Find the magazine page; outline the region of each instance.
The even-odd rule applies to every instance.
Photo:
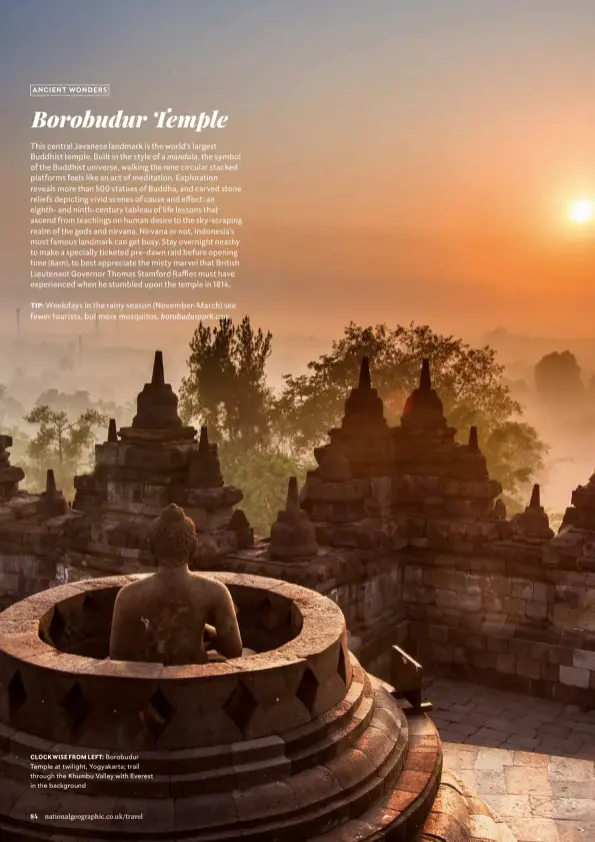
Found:
[[[590,0],[488,3],[475,0],[102,0],[3,0],[0,11],[0,842],[220,842],[588,842],[595,839],[595,53],[595,7]]]

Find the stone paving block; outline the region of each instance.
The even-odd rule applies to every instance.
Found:
[[[582,781],[566,781],[550,780],[552,791],[554,797],[566,797],[586,799],[595,799],[595,774],[590,780]]]
[[[476,734],[480,745],[482,738],[484,738],[497,744],[503,742],[507,737],[510,732],[486,727],[481,727]]]
[[[586,744],[593,744],[594,740],[587,735],[577,733],[574,730],[563,742],[563,743],[567,750],[563,753],[571,753],[577,751]]]
[[[444,744],[444,764],[457,772],[470,791],[476,792],[516,834],[518,842],[595,842],[595,739],[586,727],[595,725],[595,711],[584,711],[576,706],[548,700],[530,699],[520,694],[455,682],[444,679],[441,684],[442,697],[436,692],[432,697],[441,703],[448,697],[442,712],[447,719],[450,705],[459,704],[450,687],[462,686],[470,693],[474,707],[460,723],[450,722],[446,731],[449,741]],[[519,733],[505,732],[487,725],[503,724],[494,720],[508,720]],[[454,729],[476,727],[476,733],[461,739]],[[475,834],[471,842],[485,838]],[[575,756],[579,751],[585,755],[581,759]]]
[[[490,717],[485,720],[485,727],[494,729],[500,731],[511,731],[511,721],[504,717]]]
[[[513,764],[515,766],[527,766],[537,768],[547,768],[549,758],[545,755],[523,751],[514,751]]]
[[[479,748],[474,768],[477,770],[503,770],[504,766],[509,766],[513,765],[513,754],[510,750],[494,749],[483,749]]]
[[[595,801],[591,799],[566,797],[555,797],[549,798],[541,796],[529,796],[529,800],[532,814],[547,818],[562,820],[588,821],[595,816]]]
[[[535,738],[537,734],[536,728],[522,721],[513,721],[510,724],[509,730],[511,734],[526,738]]]
[[[467,769],[471,770],[475,768],[476,759],[478,754],[478,750],[476,749],[472,752],[465,751],[460,752],[459,758],[459,762],[461,769]]]
[[[483,713],[477,712],[473,712],[466,717],[465,722],[470,725],[474,725],[478,728],[484,726],[486,721],[486,717]]]
[[[452,723],[460,723],[464,721],[467,715],[464,713],[455,712],[452,707],[447,711],[443,715],[445,719]]]
[[[551,757],[548,766],[548,772],[550,780],[567,781],[590,781],[593,777],[593,764],[583,760],[561,757]]]
[[[529,796],[525,795],[502,795],[494,794],[489,796],[489,805],[502,819],[508,823],[508,817],[526,817],[530,815],[530,807]]]
[[[552,795],[551,785],[548,776],[548,770],[542,768],[520,767],[506,767],[504,773],[506,786],[504,791],[514,795]]]
[[[541,735],[555,736],[556,737],[564,738],[570,735],[571,731],[570,727],[559,724],[545,723],[540,727],[539,731]]]
[[[548,819],[529,817],[525,818],[511,818],[508,823],[513,833],[517,838],[518,842],[560,842],[555,821]]]
[[[595,742],[591,744],[586,744],[581,747],[578,751],[573,753],[573,756],[579,758],[592,761],[595,761]]]
[[[507,791],[507,782],[502,773],[497,770],[476,769],[474,771],[477,790],[480,794],[505,794]]]
[[[469,702],[464,704],[453,702],[450,708],[451,711],[455,713],[460,713],[466,716],[469,713],[476,710],[477,706],[473,702]]]
[[[446,735],[446,731],[451,735],[457,735],[460,737],[464,737],[469,736],[477,732],[477,726],[467,724],[463,722],[464,723],[449,723],[443,728],[445,729],[440,728],[441,738],[444,732],[444,739],[446,740],[450,739]]]
[[[555,823],[558,835],[558,842],[590,842],[595,839],[595,822],[561,821],[556,820]]]
[[[581,722],[574,725],[572,733],[578,736],[580,734],[584,734],[595,737],[595,723],[587,722]]]
[[[532,749],[536,750],[541,744],[542,740],[537,736],[532,738],[530,737],[515,735],[513,735],[516,744],[522,748],[528,749]]]
[[[470,817],[470,831],[472,839],[480,839],[484,842],[501,842],[502,837],[498,826],[490,816],[482,815],[474,815]]]
[[[586,689],[589,687],[590,675],[590,671],[587,669],[570,666],[560,666],[560,682],[564,685]]]

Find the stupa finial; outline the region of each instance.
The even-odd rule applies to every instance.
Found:
[[[468,446],[469,450],[474,451],[478,451],[479,449],[477,427],[475,426],[470,426]]]
[[[111,418],[109,420],[108,432],[108,436],[107,441],[111,443],[117,443],[118,440],[116,423],[115,419]]]
[[[151,383],[153,385],[165,385],[165,380],[163,358],[162,351],[156,349],[155,353]]]
[[[529,508],[534,509],[541,509],[540,494],[540,484],[534,484],[532,490]]]
[[[47,495],[55,495],[57,490],[54,472],[53,469],[48,469],[46,475],[46,487],[45,491]]]
[[[422,361],[421,373],[420,374],[419,389],[422,391],[428,391],[432,388],[431,384],[430,367],[429,359],[425,357]]]
[[[361,361],[359,377],[358,388],[361,389],[371,389],[371,376],[370,371],[369,356],[364,356]]]
[[[299,494],[297,478],[293,476],[289,478],[286,502],[286,512],[298,512],[300,508],[299,501]]]
[[[208,431],[206,426],[204,425],[200,427],[199,448],[199,452],[203,453],[207,451],[209,447]]]

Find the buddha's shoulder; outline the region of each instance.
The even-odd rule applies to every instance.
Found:
[[[133,598],[139,594],[153,589],[154,585],[152,581],[152,577],[148,577],[142,579],[134,580],[123,586],[118,593],[116,598],[119,603],[121,603]]]
[[[224,596],[227,592],[227,587],[221,582],[216,579],[208,577],[203,574],[195,572],[191,572],[191,578],[192,584],[194,588],[201,590],[205,593],[211,594],[214,596]]]

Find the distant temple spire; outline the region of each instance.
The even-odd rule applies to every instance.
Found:
[[[419,389],[422,391],[426,391],[431,390],[432,386],[431,387],[430,365],[428,357],[422,360],[422,364],[420,376]]]
[[[532,491],[529,508],[534,509],[541,509],[540,496],[540,488],[539,484],[534,484]]]
[[[469,450],[476,451],[479,449],[477,427],[471,425],[469,433],[469,439],[468,444]]]
[[[53,469],[48,469],[46,475],[46,487],[45,491],[48,495],[54,495],[57,490],[54,472]]]
[[[369,360],[368,356],[364,356],[361,361],[359,378],[358,387],[360,389],[371,389],[371,378]]]
[[[203,424],[200,429],[200,433],[198,450],[191,457],[188,476],[188,485],[192,488],[215,488],[220,487],[224,484],[219,461],[217,444],[209,442],[207,427]]]
[[[286,502],[286,511],[295,513],[299,512],[300,507],[299,502],[299,494],[297,478],[294,476],[290,476],[288,484],[288,488]]]
[[[318,548],[314,524],[310,520],[306,511],[300,508],[299,492],[297,478],[293,476],[289,478],[286,504],[285,509],[278,512],[277,519],[271,528],[270,539],[268,551],[270,557],[277,560],[310,559],[317,554]]]
[[[45,491],[40,494],[37,502],[36,511],[38,515],[45,519],[61,516],[69,512],[69,504],[62,492],[57,490],[55,475],[53,469],[48,469],[46,475],[46,486]]]
[[[108,436],[107,441],[111,443],[117,443],[118,440],[116,423],[115,419],[111,418],[109,420],[108,432]]]
[[[162,351],[157,350],[155,352],[152,376],[152,380],[151,381],[152,385],[165,385],[165,380],[163,358]]]

